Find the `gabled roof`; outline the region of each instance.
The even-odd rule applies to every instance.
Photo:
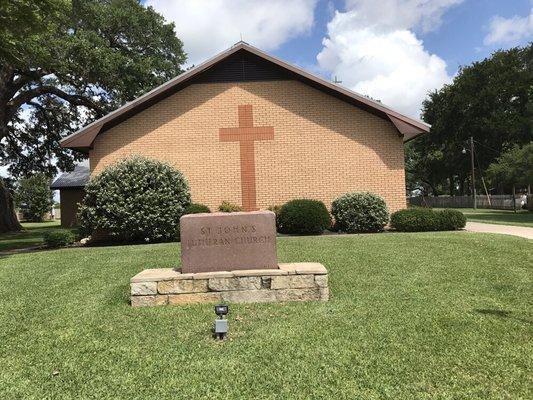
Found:
[[[410,140],[421,134],[429,132],[430,126],[422,121],[408,117],[380,103],[321,78],[274,57],[244,42],[240,42],[229,49],[187,71],[123,106],[61,140],[61,146],[85,152],[92,147],[93,142],[97,135],[107,130],[189,85],[195,82],[203,75],[230,57],[242,53],[254,56],[262,62],[269,64],[283,73],[288,79],[296,79],[326,93],[332,95],[385,119],[390,120],[395,126],[405,142]]]
[[[50,187],[52,190],[61,189],[70,189],[83,188],[87,183],[89,179],[90,175],[90,170],[87,162],[82,164],[76,165],[73,171],[63,173],[52,183]]]

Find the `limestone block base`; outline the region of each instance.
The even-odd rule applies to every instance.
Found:
[[[175,305],[202,303],[244,303],[267,302],[302,301],[327,301],[329,297],[328,276],[326,268],[320,263],[286,263],[279,265],[279,269],[265,269],[207,272],[182,274],[179,270],[170,268],[154,269],[147,269],[134,276],[130,281],[131,295],[131,305],[135,307],[142,306]]]

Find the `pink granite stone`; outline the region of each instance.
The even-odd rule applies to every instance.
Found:
[[[184,215],[180,220],[181,255],[182,273],[260,269],[277,269],[275,213],[268,211],[247,212],[200,214]]]

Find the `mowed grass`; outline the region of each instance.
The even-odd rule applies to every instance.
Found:
[[[61,228],[59,219],[54,221],[40,222],[23,222],[22,225],[24,229],[19,232],[6,233],[0,234],[0,252],[5,251],[24,248],[41,245],[43,244],[43,236],[46,231],[50,230],[59,229]]]
[[[531,399],[533,342],[532,331],[532,294],[533,242],[516,237],[459,232],[453,233],[387,234],[293,238],[278,238],[279,259],[283,262],[320,261],[330,270],[331,301],[326,302],[230,305],[230,337],[224,342],[213,341],[210,332],[214,317],[212,304],[139,309],[128,306],[129,278],[143,269],[175,266],[179,257],[178,243],[98,248],[76,248],[0,257],[0,399],[403,399]]]
[[[493,224],[510,225],[530,227],[533,227],[533,213],[526,210],[519,210],[515,213],[514,211],[510,210],[475,209],[469,208],[457,208],[456,210],[463,212],[467,218],[468,221],[475,222],[489,223]]]

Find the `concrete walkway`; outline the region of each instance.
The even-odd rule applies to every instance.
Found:
[[[521,237],[529,239],[533,239],[533,228],[528,227],[516,226],[504,225],[492,224],[473,222],[467,222],[465,229],[472,232],[493,233],[512,235]]]

